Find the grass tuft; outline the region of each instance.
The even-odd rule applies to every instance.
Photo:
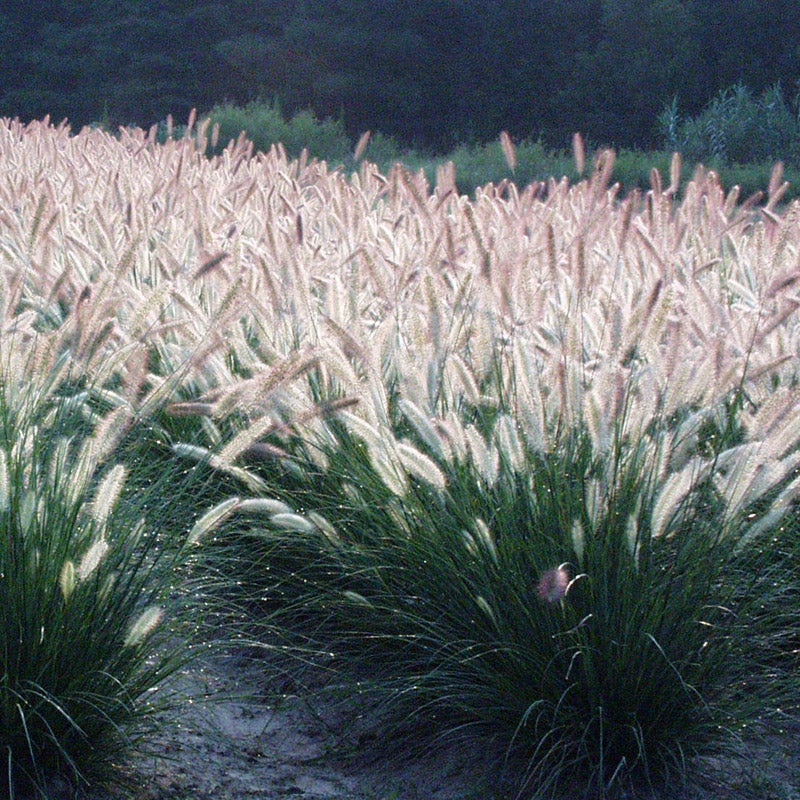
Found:
[[[160,477],[140,465],[130,477],[122,464],[95,460],[91,437],[74,432],[81,427],[80,406],[56,395],[41,396],[30,386],[16,398],[6,385],[0,395],[0,455],[3,465],[3,501],[0,510],[0,746],[5,758],[1,791],[7,796],[47,798],[58,784],[78,792],[98,784],[123,782],[123,773],[113,765],[128,756],[165,696],[154,691],[191,656],[192,647],[179,643],[181,612],[174,589],[184,579],[189,559],[167,521],[170,502],[162,502],[168,485],[180,495],[178,470],[159,464]]]
[[[279,514],[244,538],[252,590],[306,662],[312,652],[329,654],[321,662],[332,683],[358,695],[361,710],[369,697],[384,726],[383,737],[410,751],[462,742],[469,749],[478,743],[501,754],[506,788],[521,797],[574,796],[613,797],[701,779],[698,756],[735,749],[741,732],[792,701],[791,670],[753,667],[753,647],[771,641],[776,625],[762,613],[785,561],[777,557],[770,570],[757,570],[740,545],[754,512],[731,514],[720,487],[730,480],[739,446],[719,440],[698,462],[665,475],[662,468],[680,443],[673,423],[655,419],[646,437],[637,443],[613,428],[610,448],[598,452],[581,426],[555,435],[546,451],[525,447],[522,459],[500,459],[497,475],[488,482],[479,463],[439,460],[446,487],[413,477],[402,496],[374,463],[363,438],[331,423],[324,474],[306,465],[314,480],[306,487],[295,486],[291,494],[306,516]]]

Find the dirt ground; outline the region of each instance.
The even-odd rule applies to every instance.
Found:
[[[138,787],[134,800],[394,800],[491,800],[499,796],[480,774],[480,752],[443,754],[415,760],[380,756],[380,746],[369,755],[359,753],[351,738],[335,725],[330,707],[323,701],[308,701],[289,693],[279,701],[264,695],[264,665],[244,658],[216,657],[203,664],[196,664],[182,675],[180,690],[198,698],[169,716],[154,744],[159,757],[149,757],[135,764],[133,775]],[[702,788],[674,789],[656,800],[800,800],[800,726],[795,726],[745,749],[740,761],[710,762],[714,776]],[[463,767],[473,757],[473,768]]]
[[[216,658],[201,666],[196,664],[181,677],[186,693],[201,698],[186,705],[181,713],[172,712],[154,744],[159,757],[145,759],[136,765],[134,775],[140,787],[135,800],[354,800],[465,800],[489,797],[476,770],[466,770],[457,754],[421,760],[380,758],[380,747],[368,755],[359,753],[356,745],[333,722],[334,713],[326,701],[308,701],[291,693],[278,701],[263,694],[264,665],[240,658]]]

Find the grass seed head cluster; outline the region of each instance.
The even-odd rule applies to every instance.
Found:
[[[332,654],[343,678],[369,688],[406,733],[410,720],[432,721],[440,739],[483,737],[505,754],[508,780],[526,797],[568,790],[599,796],[635,781],[685,775],[691,753],[709,747],[755,713],[745,701],[758,696],[762,712],[798,704],[790,648],[775,648],[752,669],[753,643],[786,641],[785,614],[764,612],[797,595],[798,340],[800,231],[795,204],[779,210],[780,176],[776,174],[765,206],[743,203],[701,168],[677,198],[678,161],[667,189],[654,172],[651,191],[622,197],[608,181],[614,156],[603,153],[583,182],[485,186],[471,199],[454,193],[452,175],[442,169],[436,187],[398,165],[384,176],[367,162],[349,178],[321,162],[289,161],[280,147],[255,155],[243,139],[207,159],[203,126],[192,137],[156,144],[155,132],[105,133],[5,122],[0,128],[0,265],[5,404],[17,408],[33,385],[39,398],[70,396],[90,430],[69,499],[87,509],[69,523],[97,531],[50,568],[59,603],[99,580],[115,544],[98,532],[113,516],[127,473],[113,458],[127,431],[148,419],[172,445],[169,457],[208,468],[232,494],[195,516],[188,541],[223,540],[248,554],[247,580],[296,645]],[[0,467],[2,497],[27,490],[25,437],[9,436]],[[155,605],[118,619],[122,650],[144,640],[160,620]],[[13,505],[28,522],[46,513],[36,492]],[[27,568],[37,575],[44,557],[34,547]],[[19,729],[11,703],[5,730]],[[57,446],[43,463],[60,465]],[[8,677],[23,662],[5,660]]]

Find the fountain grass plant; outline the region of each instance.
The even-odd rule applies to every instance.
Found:
[[[178,528],[165,524],[188,480],[162,460],[156,472],[137,467],[134,476],[109,445],[109,429],[101,424],[87,431],[85,404],[80,393],[60,394],[65,388],[4,384],[0,399],[0,663],[0,743],[3,796],[50,798],[52,792],[80,791],[98,783],[124,784],[124,772],[120,766],[166,696],[154,691],[191,656],[175,587],[187,578],[189,552],[180,545]]]
[[[363,271],[346,256],[314,281],[298,263],[284,294],[273,293],[273,309],[291,309],[291,336],[316,342],[311,353],[272,362],[261,379],[276,401],[270,410],[235,402],[253,395],[244,385],[201,397],[209,427],[216,409],[236,407],[241,428],[197,454],[222,473],[247,466],[270,491],[225,499],[196,534],[213,534],[227,556],[238,547],[241,578],[259,604],[283,625],[303,664],[315,657],[338,684],[385,713],[383,735],[405,745],[465,739],[491,772],[503,767],[512,795],[609,797],[690,780],[703,763],[693,758],[735,743],[743,727],[798,709],[791,652],[791,615],[764,613],[797,594],[796,534],[791,533],[798,483],[796,374],[790,352],[797,333],[793,274],[783,259],[798,251],[790,227],[775,213],[780,175],[774,174],[763,226],[751,230],[751,210],[722,192],[714,176],[701,171],[676,204],[681,161],[673,159],[668,190],[654,173],[652,192],[619,200],[608,182],[614,159],[608,152],[595,162],[592,178],[574,187],[550,181],[547,197],[486,189],[472,202],[448,194],[445,180],[431,194],[419,178],[394,169],[372,211],[392,218],[394,235],[352,224],[385,260],[365,256]],[[434,240],[436,257],[419,255],[418,244]],[[412,219],[413,237],[399,233]]]
[[[371,463],[364,440],[332,422],[325,474],[310,469],[305,489],[251,508],[267,515],[266,525],[251,521],[247,547],[251,560],[250,581],[306,662],[315,658],[335,687],[348,687],[361,712],[370,702],[382,720],[381,745],[413,750],[458,743],[487,757],[488,771],[501,768],[507,791],[522,797],[614,797],[636,790],[653,791],[693,779],[693,757],[734,747],[744,726],[797,704],[788,663],[775,658],[754,665],[752,654],[791,624],[764,618],[764,603],[774,603],[777,582],[796,593],[798,581],[785,557],[755,568],[743,545],[760,497],[732,516],[719,486],[744,465],[738,445],[710,426],[691,457],[684,455],[686,428],[656,422],[643,440],[630,439],[620,426],[606,450],[599,453],[586,429],[565,430],[541,451],[519,443],[497,461],[493,475],[481,474],[469,458],[438,462],[419,436],[417,467],[401,495]],[[489,440],[508,423],[481,420]],[[687,462],[665,475],[668,461],[684,457]],[[791,483],[789,461],[775,485]],[[784,508],[786,497],[773,497],[774,508]]]

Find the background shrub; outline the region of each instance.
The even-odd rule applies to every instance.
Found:
[[[781,160],[797,164],[800,159],[800,127],[797,103],[790,105],[777,84],[757,96],[741,83],[720,91],[699,115],[685,119],[680,116],[676,99],[659,117],[659,126],[667,147],[679,151],[688,159],[695,161],[706,161],[716,159],[723,163],[747,164]]]
[[[311,157],[337,164],[346,160],[352,151],[350,140],[341,122],[331,119],[320,120],[309,110],[299,111],[289,118],[285,117],[276,103],[254,101],[242,107],[226,104],[215,106],[207,115],[213,125],[219,125],[219,148],[224,147],[231,140],[235,140],[243,131],[253,144],[256,151],[267,152],[273,144],[282,144],[290,158],[298,158],[303,149],[307,149]]]
[[[668,182],[673,152],[681,152],[680,186],[684,185],[692,176],[698,161],[716,172],[727,191],[738,185],[742,198],[767,191],[775,159],[785,160],[784,179],[790,183],[782,199],[791,201],[800,190],[800,131],[778,89],[772,89],[757,101],[743,86],[722,93],[718,109],[706,119],[679,120],[676,103],[660,117],[667,149],[661,151],[619,150],[614,160],[610,181],[620,184],[620,193],[650,189],[653,168]],[[436,185],[440,171],[450,162],[454,168],[455,188],[460,194],[473,195],[477,188],[510,180],[519,186],[565,177],[574,182],[588,173],[601,150],[587,150],[582,174],[578,173],[573,154],[548,149],[539,141],[524,140],[514,145],[515,162],[512,169],[499,141],[461,146],[442,156],[404,147],[397,141],[378,132],[372,133],[358,160],[372,162],[385,174],[398,162],[413,172],[422,170],[430,186]],[[274,143],[282,143],[290,157],[296,157],[306,148],[310,156],[350,170],[358,167],[354,155],[356,143],[349,140],[341,123],[331,120],[318,120],[309,110],[287,119],[276,104],[252,103],[243,108],[230,104],[215,107],[207,118],[219,127],[218,149],[244,132],[256,151],[266,152]],[[174,136],[185,135],[185,126],[176,126]]]

